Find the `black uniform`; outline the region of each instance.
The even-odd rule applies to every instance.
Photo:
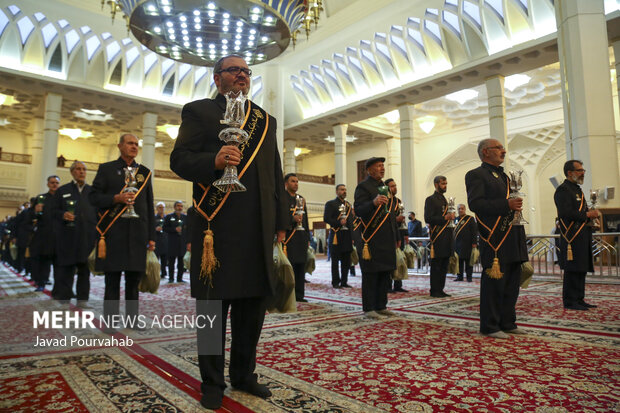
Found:
[[[34,228],[34,232],[29,247],[32,263],[32,276],[38,289],[42,289],[49,280],[50,270],[55,258],[55,240],[53,228],[54,206],[52,201],[53,195],[48,192],[37,196],[37,203],[44,203],[42,212],[38,213],[34,212],[34,207],[31,208],[32,216],[36,221]],[[52,296],[55,297],[55,287],[52,290]],[[55,276],[58,271],[54,271]]]
[[[187,216],[183,214],[178,215],[174,212],[169,214],[165,217],[163,229],[167,236],[167,240],[168,248],[167,252],[169,281],[172,282],[174,278],[174,269],[175,259],[177,262],[177,282],[181,282],[183,277],[184,269],[183,259],[186,249],[186,243],[184,237],[184,233],[187,222]],[[180,233],[176,228],[180,228]]]
[[[431,261],[430,282],[430,295],[435,297],[441,297],[445,296],[444,290],[447,270],[449,259],[453,253],[453,228],[448,226],[449,222],[444,217],[447,211],[447,201],[444,195],[436,191],[432,195],[426,198],[425,202],[424,215],[425,221],[430,227],[429,235],[432,253]]]
[[[577,305],[583,305],[585,294],[585,278],[587,272],[593,272],[592,241],[592,233],[587,216],[588,207],[582,191],[578,184],[565,180],[556,190],[554,197],[560,223],[561,236],[560,234],[559,262],[564,271],[563,284],[563,303],[566,308]],[[570,243],[573,260],[567,260],[568,239]]]
[[[222,316],[225,321],[231,307],[232,345],[229,370],[231,383],[235,386],[257,380],[254,374],[256,349],[265,316],[265,297],[273,294],[276,278],[273,267],[273,245],[275,230],[285,230],[289,224],[280,159],[276,143],[276,120],[251,102],[248,123],[261,126],[251,136],[243,152],[243,158],[238,168],[240,174],[264,133],[265,138],[257,154],[241,179],[246,188],[246,192],[231,193],[209,226],[213,232],[215,255],[221,264],[212,275],[212,286],[200,276],[204,232],[207,228],[207,221],[197,208],[191,227],[192,261],[190,270],[191,284],[191,295],[199,300],[222,300]],[[199,203],[207,187],[222,175],[222,171],[214,170],[215,158],[223,143],[217,134],[227,126],[220,123],[226,108],[225,97],[218,93],[217,98],[195,101],[184,106],[182,113],[182,122],[170,161],[171,169],[181,177],[193,182],[193,199]],[[199,352],[199,364],[202,380],[201,391],[205,394],[222,395],[225,388],[223,355],[204,355]],[[218,206],[223,194],[209,193],[204,202],[199,204],[200,210],[211,215],[214,211],[213,204]],[[210,339],[205,329],[198,329],[198,348]],[[222,323],[222,341],[225,337],[226,323]]]
[[[119,310],[121,272],[125,273],[125,296],[128,315],[138,316],[138,301],[139,297],[138,284],[146,268],[146,254],[148,242],[155,240],[155,230],[153,210],[152,176],[147,180],[150,170],[141,164],[135,176],[141,191],[134,201],[134,209],[140,218],[127,218],[119,217],[105,235],[106,251],[106,259],[96,259],[96,269],[105,273],[104,312],[105,316],[118,314]],[[124,168],[128,166],[120,156],[117,160],[101,164],[94,179],[91,192],[89,198],[92,205],[99,210],[99,215],[109,211],[107,215],[102,222],[98,224],[99,230],[104,231],[112,220],[119,214],[125,205],[121,204],[114,204],[113,197],[120,193],[125,184]],[[132,166],[137,166],[134,160]]]
[[[406,244],[405,240],[408,235],[408,228],[401,228],[401,225],[396,222],[397,230],[397,236],[399,241],[401,241],[400,245],[400,249],[404,250]],[[398,197],[393,196],[390,200],[390,204],[389,204],[391,212],[393,213],[395,218],[400,215],[400,206],[402,202]],[[392,281],[389,286],[389,292],[394,292],[396,291],[405,292],[402,287],[402,280],[394,280],[392,284]]]
[[[468,283],[472,281],[473,269],[473,265],[470,265],[470,259],[473,245],[478,243],[478,231],[475,218],[467,214],[462,217],[463,218],[457,217],[457,224],[454,230],[455,246],[455,250],[459,258],[459,273],[457,276],[457,280],[463,280],[463,274],[465,271]]]
[[[331,228],[329,233],[328,240],[331,262],[332,286],[335,288],[347,286],[348,275],[351,265],[351,253],[353,248],[352,241],[352,234],[355,218],[351,204],[347,201],[336,198],[326,203],[324,209],[324,221],[329,224]],[[344,217],[346,220],[346,230],[340,222]],[[340,208],[344,204],[346,209],[341,213]],[[334,245],[334,237],[336,237],[336,242]],[[340,274],[338,267],[340,263]]]
[[[73,275],[77,272],[76,292],[78,301],[86,301],[89,297],[90,282],[89,281],[90,273],[87,262],[88,256],[95,244],[95,226],[97,222],[94,208],[90,205],[89,196],[92,187],[85,183],[80,191],[76,182],[70,182],[58,188],[53,198],[54,208],[57,268],[59,273],[55,278],[57,299],[68,300],[72,298],[73,292]],[[66,211],[73,212],[76,219],[72,222],[63,220],[63,216]],[[76,202],[73,207],[69,206],[69,201]]]
[[[522,263],[528,261],[528,257],[525,232],[523,226],[509,227],[515,213],[508,208],[509,180],[502,167],[497,167],[483,162],[481,166],[468,172],[465,177],[469,208],[476,215],[480,237],[480,256],[483,269],[481,278],[480,301],[480,333],[488,334],[502,330],[507,331],[517,328],[515,307],[518,297]],[[501,279],[490,278],[485,270],[491,268],[496,253],[503,275]],[[489,238],[489,232],[484,226],[492,229],[497,221],[498,224],[490,239],[491,246],[484,240]],[[510,231],[502,243],[502,241],[510,227]],[[497,253],[492,249],[497,247]]]
[[[383,204],[375,208],[373,201],[379,193],[377,188],[384,185],[383,181],[367,176],[365,180],[359,183],[355,191],[354,200],[354,210],[363,223],[357,229],[354,234],[362,272],[362,293],[363,311],[374,311],[386,309],[387,301],[387,293],[391,278],[391,274],[396,268],[396,256],[395,252],[397,237],[397,231],[395,219],[393,213],[387,212]],[[366,243],[367,243],[371,256],[370,260],[363,259],[363,250]]]
[[[155,240],[156,244],[155,253],[160,261],[161,277],[163,279],[167,277],[167,267],[168,263],[167,259],[168,245],[167,241],[168,237],[166,232],[163,229],[165,215],[161,215],[155,214],[154,218],[155,228],[159,227],[162,229],[155,232]]]
[[[287,257],[293,268],[295,275],[295,290],[296,300],[300,301],[304,299],[305,291],[305,270],[310,236],[309,235],[309,226],[305,201],[303,210],[304,212],[301,224],[305,230],[296,230],[297,223],[294,219],[296,208],[296,196],[292,196],[287,190],[286,197],[289,208],[289,226],[286,232],[285,243]]]

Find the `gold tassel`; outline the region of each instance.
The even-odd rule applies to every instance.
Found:
[[[434,246],[435,245],[431,244],[430,253],[430,257],[431,259],[435,258]]]
[[[283,248],[284,255],[288,257],[287,250],[287,245],[285,244],[284,243]]]
[[[106,247],[105,238],[102,234],[98,242],[98,253],[97,257],[100,259],[105,259],[107,254]]]
[[[212,280],[212,276],[214,272],[219,265],[219,262],[215,256],[214,249],[214,242],[213,231],[209,229],[204,231],[203,248],[201,264],[200,278],[204,277],[208,280],[210,288],[213,288]]]
[[[338,233],[334,232],[333,243],[333,245],[338,245],[337,234]]]
[[[486,272],[489,277],[493,279],[500,279],[503,277],[503,273],[500,271],[500,267],[498,258],[496,257],[495,257],[492,264],[491,268],[487,269]]]
[[[30,250],[28,246],[25,251],[24,257],[26,258],[30,258]]]
[[[572,261],[573,259],[573,254],[571,245],[569,242],[567,250],[567,261]]]
[[[367,241],[364,245],[362,253],[362,258],[365,260],[370,260],[371,258],[371,256],[369,248]]]

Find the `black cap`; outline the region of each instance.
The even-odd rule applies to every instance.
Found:
[[[367,160],[366,161],[365,165],[365,169],[367,169],[374,164],[378,162],[385,162],[385,158],[383,157],[372,157]]]

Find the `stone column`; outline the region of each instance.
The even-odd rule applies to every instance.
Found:
[[[583,189],[586,194],[591,188],[602,189],[608,186],[616,188],[617,193],[620,189],[619,167],[609,66],[608,42],[603,0],[582,1],[578,0],[555,0],[555,7],[558,30],[558,44],[566,136],[566,159],[578,159],[584,162],[587,171]],[[605,208],[620,206],[620,197],[616,196],[614,200],[607,202],[602,198],[600,207]]]
[[[508,141],[506,121],[506,106],[504,92],[504,77],[499,75],[486,79],[486,86],[488,98],[489,126],[489,137],[500,141],[505,148],[508,149]],[[507,171],[509,168],[509,158],[510,154],[509,150],[503,166]]]
[[[335,184],[347,184],[346,161],[346,136],[348,125],[344,124],[338,124],[333,126],[333,131],[335,138],[334,158],[335,164]]]
[[[284,88],[282,76],[282,68],[280,64],[266,64],[262,73],[264,97],[262,107],[278,121],[278,127],[276,133],[278,149],[282,160],[284,141]]]
[[[614,53],[615,61],[615,67],[616,75],[617,89],[616,93],[617,93],[618,106],[620,109],[620,37],[612,40],[613,49]],[[615,112],[618,113],[618,111]]]
[[[41,167],[41,180],[38,184],[39,191],[36,193],[48,192],[46,177],[56,174],[57,164],[58,138],[58,132],[60,123],[62,100],[62,95],[52,93],[48,93],[45,98],[45,105],[42,152]]]
[[[284,154],[284,163],[283,170],[284,174],[291,173],[296,173],[296,161],[294,152],[296,145],[296,140],[288,139],[284,142],[284,146],[286,150]]]
[[[157,114],[147,112],[143,114],[143,128],[142,135],[143,143],[141,153],[142,151],[142,164],[150,169],[154,174],[155,166],[155,142],[156,136]]]
[[[385,178],[391,178],[395,180],[397,184],[398,190],[398,197],[401,198],[402,185],[401,176],[400,147],[400,140],[394,136],[393,138],[386,140],[387,148],[386,169],[386,173]]]
[[[34,118],[33,123],[33,132],[28,152],[31,156],[31,161],[32,161],[29,172],[28,194],[32,197],[41,192],[41,186],[46,184],[42,171],[43,149],[44,119],[42,118]]]
[[[415,199],[414,152],[414,106],[410,104],[406,104],[398,107],[400,118],[400,153],[401,175],[401,181],[399,187],[400,196],[406,209],[405,212],[416,209]]]

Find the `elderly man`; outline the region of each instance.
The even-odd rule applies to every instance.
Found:
[[[586,311],[590,308],[598,306],[584,302],[585,294],[585,282],[586,272],[593,272],[592,241],[592,227],[587,224],[592,220],[600,215],[598,211],[588,209],[585,197],[580,187],[584,183],[585,170],[581,161],[575,160],[568,160],[563,168],[566,179],[556,190],[554,197],[560,228],[560,237],[559,258],[560,264],[564,271],[563,284],[563,304],[565,309]]]
[[[76,293],[78,306],[85,307],[89,298],[90,282],[90,273],[87,262],[89,254],[95,244],[95,226],[97,222],[95,211],[89,200],[91,186],[85,183],[87,169],[85,163],[75,160],[70,167],[72,181],[58,188],[53,199],[54,207],[57,265],[58,273],[55,277],[56,291],[56,298],[64,301],[72,299],[74,275],[77,271]]]
[[[379,192],[379,187],[383,191],[385,185],[382,180],[385,174],[384,157],[372,157],[367,160],[365,165],[368,175],[364,181],[360,182],[356,188],[354,196],[354,209],[357,215],[361,220],[361,224],[358,228],[355,241],[359,256],[362,273],[362,299],[363,311],[368,318],[376,318],[394,315],[391,311],[387,310],[387,294],[391,279],[391,274],[396,268],[396,257],[395,248],[398,248],[398,233],[395,215],[388,210],[389,198],[389,189],[383,194]]]
[[[480,332],[490,337],[502,339],[510,338],[509,334],[524,334],[524,331],[517,327],[515,306],[518,298],[522,263],[528,261],[525,232],[523,226],[513,226],[512,222],[515,212],[522,210],[522,198],[509,198],[510,180],[500,165],[504,162],[507,151],[497,139],[483,139],[478,146],[478,154],[482,162],[481,166],[466,173],[465,180],[469,207],[476,215],[480,237],[480,256],[482,267],[480,295]]]
[[[289,222],[280,158],[277,148],[275,119],[253,102],[246,101],[246,123],[241,126],[249,135],[249,140],[240,148],[222,143],[217,134],[227,126],[221,123],[226,107],[225,95],[229,92],[248,94],[252,72],[241,56],[231,55],[219,60],[214,67],[213,78],[219,94],[213,99],[205,99],[189,103],[183,108],[181,126],[170,160],[171,169],[181,177],[193,183],[193,197],[196,210],[191,229],[192,261],[190,268],[191,294],[197,301],[197,313],[203,314],[206,300],[219,300],[221,311],[221,341],[217,343],[218,351],[207,348],[214,340],[207,329],[198,329],[198,359],[202,382],[202,406],[213,409],[221,406],[226,383],[224,377],[224,348],[227,316],[230,310],[232,335],[229,371],[231,384],[235,388],[263,398],[270,397],[271,391],[264,385],[258,383],[254,371],[256,363],[256,349],[265,316],[266,298],[274,293],[277,280],[273,267],[273,250],[274,236],[277,231],[277,241],[282,242]],[[247,190],[243,192],[225,193],[210,185],[220,177],[227,165],[238,166],[240,180]]]
[[[347,190],[345,184],[338,184],[336,187],[336,198],[325,203],[324,211],[324,221],[330,225],[330,231],[328,239],[331,262],[332,284],[333,288],[352,288],[348,284],[348,274],[351,267],[351,253],[353,249],[352,238],[353,223],[355,219],[352,205],[346,200]]]
[[[99,209],[100,218],[96,228],[98,233],[96,269],[105,272],[104,315],[110,321],[119,311],[121,273],[125,274],[126,317],[136,320],[139,308],[138,302],[139,298],[138,284],[146,269],[146,251],[155,249],[155,230],[153,210],[152,172],[143,165],[138,165],[135,160],[138,153],[138,139],[134,134],[125,133],[120,136],[118,146],[121,156],[116,160],[101,164],[93,181],[91,193],[89,197],[91,204]],[[127,167],[136,168],[137,192],[122,191],[126,186],[125,171]],[[139,217],[127,218],[122,216],[131,204]],[[112,334],[116,329],[109,323],[104,330]]]

